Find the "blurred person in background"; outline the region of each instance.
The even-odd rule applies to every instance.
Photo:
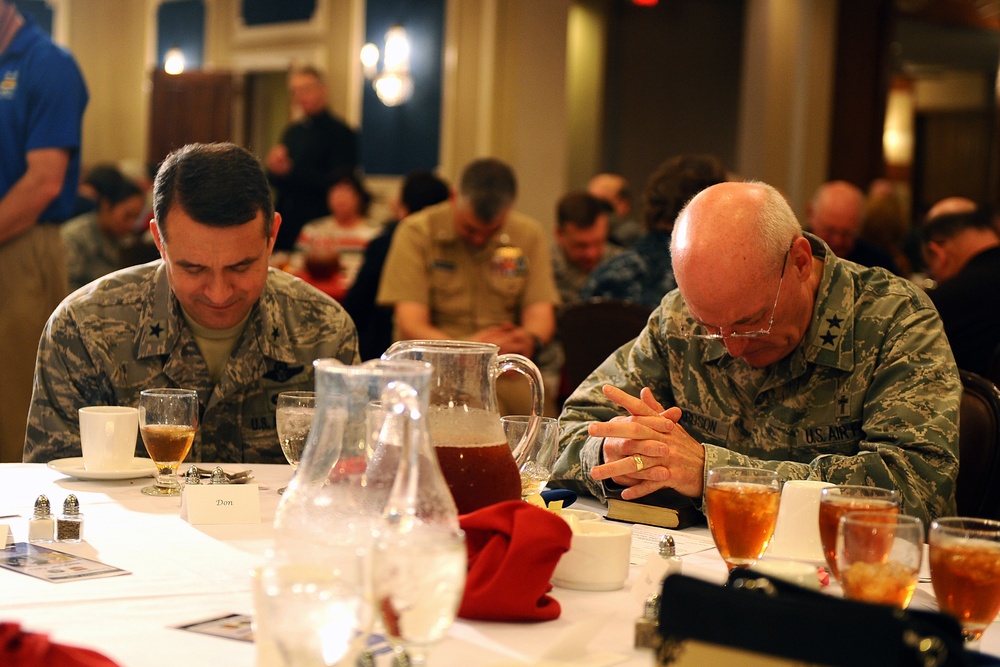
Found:
[[[555,246],[552,253],[554,277],[564,306],[579,301],[580,292],[593,270],[601,263],[621,253],[623,248],[608,242],[608,228],[611,209],[607,202],[582,191],[569,192],[558,200],[556,207],[557,224],[555,231]]]
[[[333,273],[340,271],[344,289],[348,289],[353,282],[363,260],[363,254],[367,245],[381,230],[366,217],[373,197],[360,179],[351,172],[342,172],[333,176],[327,195],[329,215],[309,222],[302,228],[296,241],[295,251],[304,260],[304,267],[311,277],[319,281],[329,279]]]
[[[608,237],[612,242],[622,247],[632,247],[644,235],[643,225],[635,218],[632,205],[633,201],[628,181],[622,175],[609,173],[600,173],[592,177],[587,186],[587,192],[593,196],[606,202],[611,206],[612,210],[608,223],[609,228]]]
[[[60,230],[65,247],[70,291],[75,290],[96,279],[126,266],[125,249],[136,242],[135,224],[145,208],[145,193],[137,184],[126,178],[114,166],[106,165],[99,168],[101,177],[90,179],[89,184],[96,198],[96,209],[76,217],[65,223]]]
[[[594,270],[580,294],[581,298],[601,297],[640,303],[652,308],[657,306],[664,295],[676,287],[669,249],[672,230],[676,217],[685,204],[697,193],[709,186],[726,181],[728,177],[724,164],[715,156],[707,154],[676,155],[661,164],[651,176],[644,192],[643,222],[646,228],[646,235],[631,249],[601,264]]]
[[[313,67],[303,67],[290,72],[289,87],[293,104],[301,111],[302,117],[290,125],[284,132],[280,143],[273,147],[266,157],[265,163],[269,180],[276,193],[275,207],[283,219],[276,245],[277,251],[291,251],[303,226],[308,222],[328,214],[327,195],[330,175],[339,171],[352,170],[358,165],[358,140],[355,132],[329,111],[326,86],[319,71]]]
[[[868,193],[864,219],[861,225],[860,238],[871,243],[890,255],[899,269],[901,275],[908,278],[915,268],[904,249],[907,240],[911,233],[911,226],[901,198],[897,192],[893,182],[887,179],[876,179],[870,184]]]
[[[555,334],[555,309],[560,301],[552,274],[551,256],[546,233],[537,221],[513,210],[518,185],[512,167],[495,158],[480,158],[469,163],[463,170],[456,198],[428,208],[403,220],[394,235],[381,280],[377,300],[379,304],[393,307],[399,339],[464,340],[497,344],[501,353],[517,353],[533,359],[540,367],[545,364],[539,357]],[[497,382],[497,395],[501,414],[527,414],[530,410],[530,393],[522,378],[505,375]]]
[[[939,312],[958,367],[990,378],[990,361],[1000,347],[1000,267],[1000,238],[989,210],[968,200],[950,198],[933,207],[920,230],[925,260],[929,273],[939,285],[927,292]]]
[[[444,180],[427,171],[416,171],[406,175],[398,197],[392,203],[394,219],[386,223],[380,235],[371,240],[365,249],[362,263],[358,273],[342,302],[357,327],[359,351],[362,360],[377,359],[393,343],[393,308],[376,305],[376,297],[380,279],[393,236],[400,221],[408,216],[425,208],[449,200],[450,187]]]
[[[900,270],[891,255],[872,243],[860,237],[866,209],[865,197],[861,190],[847,181],[832,181],[820,185],[807,207],[807,214],[810,230],[824,241],[838,257],[868,267],[881,267],[900,276]]]

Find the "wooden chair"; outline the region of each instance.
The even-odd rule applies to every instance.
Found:
[[[958,512],[960,516],[1000,519],[1000,391],[991,381],[976,374],[962,370],[960,374],[963,387],[963,393],[960,406],[959,461],[959,471],[956,488]]]
[[[1000,386],[1000,344],[994,350],[988,366],[987,376],[995,385]]]
[[[648,306],[636,303],[603,298],[596,298],[568,305],[559,311],[557,318],[557,335],[562,344],[565,355],[564,371],[566,383],[570,391],[575,388],[612,353],[625,343],[635,338],[645,326],[652,309]]]

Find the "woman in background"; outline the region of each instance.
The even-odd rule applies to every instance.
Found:
[[[92,281],[125,266],[124,250],[135,242],[136,223],[145,208],[145,198],[142,189],[113,166],[102,165],[93,169],[100,172],[101,178],[88,179],[96,200],[96,208],[66,222],[60,229],[66,253],[70,289],[75,290]]]

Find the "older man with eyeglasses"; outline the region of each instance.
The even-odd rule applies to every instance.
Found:
[[[678,289],[667,294],[637,339],[619,349],[581,384],[567,401],[561,416],[562,432],[554,482],[604,499],[611,491],[630,501],[668,487],[700,504],[709,468],[736,465],[777,470],[784,480],[807,479],[899,489],[905,512],[926,520],[955,512],[955,481],[958,469],[958,410],[962,385],[938,313],[925,294],[904,280],[841,260],[819,238],[805,232],[779,191],[762,183],[722,183],[696,195],[678,217],[670,244]]]

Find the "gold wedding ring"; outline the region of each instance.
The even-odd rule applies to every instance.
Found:
[[[636,472],[641,472],[645,467],[643,459],[640,455],[637,454],[632,456],[633,459],[636,465]]]

